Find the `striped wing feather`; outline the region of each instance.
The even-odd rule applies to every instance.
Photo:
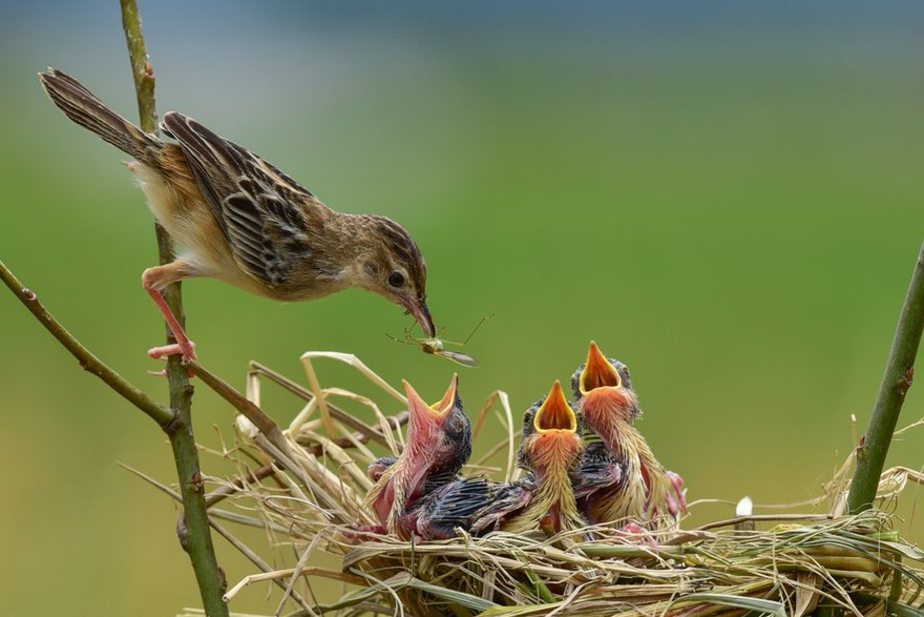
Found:
[[[307,208],[326,208],[313,194],[274,166],[247,150],[219,136],[189,117],[176,112],[167,112],[162,123],[162,129],[177,141],[185,154],[198,184],[226,236],[235,260],[243,270],[272,289],[283,284],[294,267],[311,255],[311,231],[302,212]]]

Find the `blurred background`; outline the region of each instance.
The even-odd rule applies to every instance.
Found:
[[[181,110],[279,165],[337,210],[386,214],[407,225],[429,261],[431,306],[448,339],[463,339],[485,314],[495,314],[466,347],[484,366],[462,373],[462,393],[473,412],[494,388],[508,390],[517,414],[580,363],[592,338],[630,366],[646,413],[640,426],[665,465],[684,474],[692,499],[752,497],[760,505],[814,498],[847,455],[868,418],[914,259],[924,235],[924,121],[924,5],[912,2],[769,3],[705,2],[613,3],[475,2],[141,2],[145,32],[157,76],[158,108]],[[174,538],[176,509],[168,499],[116,466],[120,460],[165,481],[175,480],[169,446],[154,424],[86,374],[5,290],[0,295],[0,468],[5,469],[0,512],[0,592],[4,614],[170,614],[199,602],[187,559]],[[162,340],[163,324],[140,284],[140,272],[157,261],[151,218],[120,161],[124,155],[70,122],[45,99],[34,74],[49,65],[69,71],[127,117],[137,116],[117,1],[0,3],[0,256],[82,341],[129,379],[163,399],[166,385],[145,371],[159,368],[143,351]],[[304,383],[298,356],[308,349],[353,352],[390,382],[408,377],[428,399],[441,395],[454,366],[387,339],[412,324],[396,308],[371,295],[351,291],[315,303],[278,305],[215,282],[197,279],[185,285],[189,328],[203,363],[242,389],[248,360],[258,360]],[[213,449],[231,437],[232,413],[201,385],[193,409],[199,440]],[[922,542],[921,491],[910,488],[901,503],[902,531]],[[924,430],[895,444],[888,463],[921,468]],[[345,367],[320,364],[321,383],[375,392]],[[232,583],[251,570],[219,539],[220,558]],[[242,593],[234,610],[269,613],[261,586]],[[270,393],[267,411],[287,423],[299,407],[293,399]],[[924,394],[918,386],[908,396],[901,426],[924,415]],[[731,505],[698,506],[690,523],[731,515]]]

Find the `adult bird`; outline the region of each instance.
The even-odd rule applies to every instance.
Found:
[[[178,343],[152,349],[147,353],[154,358],[180,353],[186,362],[195,358],[194,346],[165,302],[161,292],[172,283],[191,277],[213,277],[252,293],[280,301],[313,300],[355,286],[383,296],[413,314],[428,338],[435,336],[435,327],[426,302],[426,264],[416,243],[401,225],[383,216],[339,213],[325,206],[314,194],[265,160],[178,112],[165,113],[160,129],[178,143],[166,143],[117,115],[77,80],[54,68],[38,75],[48,96],[69,118],[134,158],[127,166],[135,175],[153,215],[182,250],[173,262],[144,270],[141,283],[162,312]]]
[[[556,382],[548,396],[532,406],[524,415],[523,436],[518,457],[519,464],[526,474],[522,480],[512,483],[496,483],[480,478],[459,478],[431,492],[419,502],[415,521],[417,534],[426,539],[440,539],[452,537],[460,530],[476,535],[499,529],[514,533],[522,533],[540,528],[550,535],[583,526],[572,489],[572,476],[580,466],[582,447],[578,417],[565,398],[560,383]]]
[[[377,481],[366,497],[365,506],[375,513],[382,526],[380,530],[406,537],[413,529],[413,516],[408,519],[407,514],[421,497],[455,478],[471,455],[471,424],[463,409],[458,389],[458,376],[454,375],[442,399],[429,406],[407,381],[403,382],[409,406],[408,433],[404,449],[396,459],[381,459],[370,466],[370,475]]]
[[[659,527],[662,515],[673,521],[686,509],[684,483],[679,475],[667,470],[658,462],[646,440],[633,424],[641,414],[637,396],[632,387],[629,370],[623,363],[605,356],[595,342],[591,341],[586,362],[576,370],[572,378],[572,385],[587,431],[584,436],[589,443],[575,489],[579,497],[579,506],[586,518],[593,523],[623,521],[649,527]]]

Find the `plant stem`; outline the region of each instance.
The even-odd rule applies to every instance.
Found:
[[[254,424],[265,437],[282,453],[289,454],[290,450],[289,444],[279,427],[260,407],[253,403],[220,378],[195,362],[191,362],[188,366],[204,383],[217,393]]]
[[[194,570],[206,614],[211,617],[227,617],[228,609],[222,598],[226,585],[224,574],[218,565],[211,536],[201,471],[191,418],[191,404],[193,389],[178,356],[171,356],[167,364],[170,406],[174,411],[174,419],[165,429],[170,441],[176,465],[184,511],[177,525],[177,532],[182,546],[189,556]],[[142,131],[157,134],[157,118],[154,92],[155,82],[153,67],[149,61],[136,0],[120,0],[123,25],[134,80]],[[181,324],[185,323],[180,283],[174,283],[163,292],[169,308]],[[175,256],[170,238],[158,224],[156,230],[160,265],[173,261]],[[172,333],[166,326],[168,344],[175,342]]]
[[[76,358],[82,368],[96,376],[124,398],[147,415],[163,428],[170,424],[175,414],[129,382],[98,358],[72,335],[69,331],[50,314],[33,291],[25,287],[1,260],[0,262],[0,278],[42,325],[47,330]]]
[[[909,286],[871,418],[865,435],[858,446],[856,454],[856,467],[848,496],[848,506],[850,513],[854,514],[870,508],[875,498],[886,457],[907,391],[912,385],[915,359],[924,329],[924,247],[922,245]]]

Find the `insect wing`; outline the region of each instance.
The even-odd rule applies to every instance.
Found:
[[[473,357],[463,353],[453,351],[443,350],[435,352],[438,355],[464,366],[472,368],[479,366],[480,362]]]

